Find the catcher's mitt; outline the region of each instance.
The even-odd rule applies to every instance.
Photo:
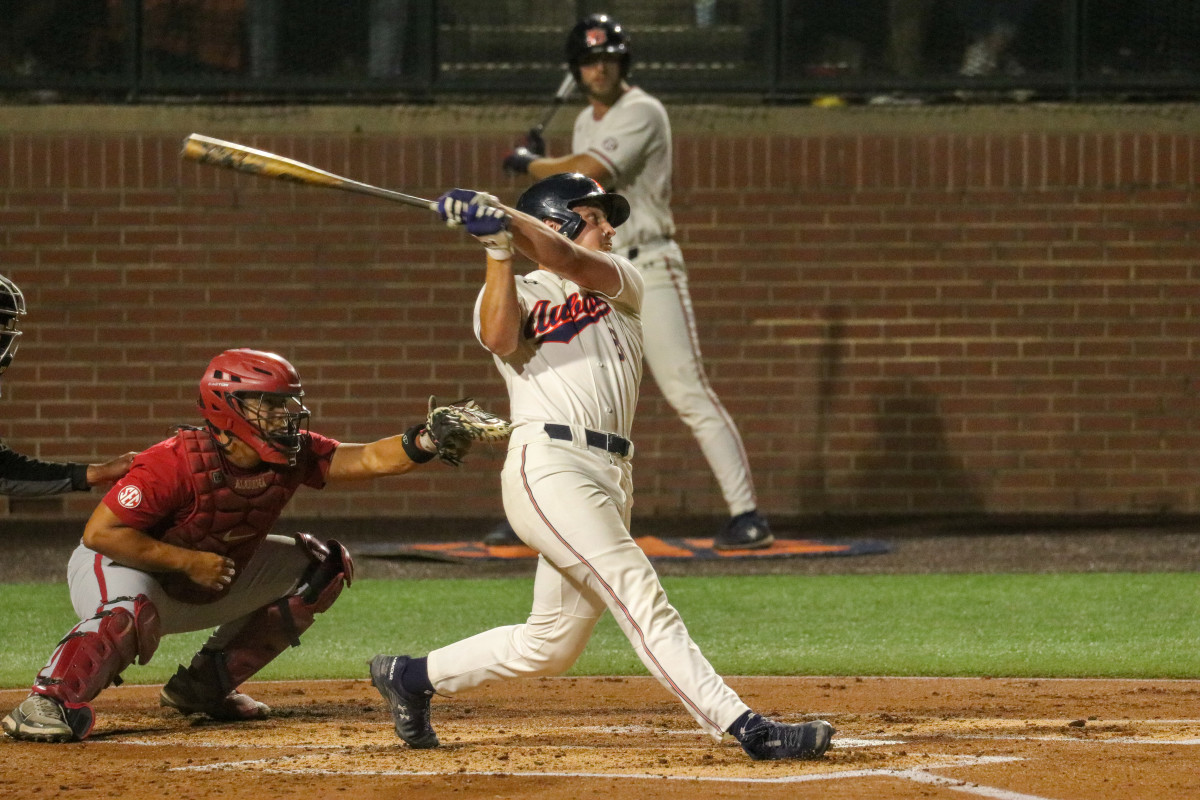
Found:
[[[430,396],[426,427],[429,437],[437,448],[437,455],[442,461],[455,466],[460,465],[474,441],[496,442],[507,438],[511,429],[511,422],[481,409],[473,399],[467,398],[442,406],[437,405],[436,397]]]

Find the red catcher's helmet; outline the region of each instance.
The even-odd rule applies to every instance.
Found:
[[[277,354],[244,348],[225,351],[211,361],[201,379],[198,405],[211,430],[233,436],[251,446],[266,463],[294,465],[300,449],[300,433],[307,428],[309,410],[302,404],[303,392],[298,373],[289,362]]]
[[[0,375],[8,368],[18,348],[21,333],[18,327],[19,317],[26,313],[26,305],[22,292],[16,284],[5,276],[0,275]]]
[[[630,64],[629,36],[617,21],[605,14],[591,14],[580,20],[568,34],[566,45],[566,59],[571,72],[577,82],[580,81],[579,63],[584,57],[605,54],[612,54],[620,56],[620,73],[622,80],[629,74]]]

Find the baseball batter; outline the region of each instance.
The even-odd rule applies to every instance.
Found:
[[[715,538],[714,546],[720,549],[768,547],[774,540],[766,519],[759,513],[747,455],[738,429],[711,386],[703,366],[682,252],[674,239],[675,227],[670,205],[672,170],[672,138],[668,116],[660,101],[626,81],[630,63],[629,37],[616,21],[604,15],[590,15],[579,22],[568,35],[566,49],[569,66],[589,102],[575,120],[571,155],[555,158],[541,157],[545,146],[536,135],[506,157],[505,168],[539,178],[565,171],[581,172],[628,199],[631,214],[614,239],[614,250],[632,262],[644,277],[642,320],[645,336],[645,359],[665,397],[692,431],[720,487],[732,519]]]
[[[627,258],[611,253],[614,231],[631,217],[627,201],[580,173],[567,173],[540,180],[521,196],[515,209],[500,206],[493,197],[468,190],[452,190],[438,201],[442,217],[452,224],[464,224],[487,248],[487,276],[475,308],[475,335],[491,353],[508,389],[514,426],[502,475],[503,502],[508,519],[523,541],[539,552],[532,609],[526,623],[490,630],[419,657],[378,655],[371,661],[371,680],[391,707],[398,735],[414,749],[439,746],[429,718],[432,693],[452,695],[494,680],[562,674],[583,651],[600,616],[609,609],[649,671],[680,700],[702,728],[716,739],[732,733],[754,759],[817,758],[824,753],[834,732],[827,721],[782,724],[753,713],[704,659],[662,588],[655,571],[629,532],[634,447],[629,438],[641,380],[644,280]],[[540,266],[523,277],[514,272],[514,247]]]
[[[3,720],[3,731],[13,738],[51,743],[87,738],[95,720],[90,702],[132,663],[148,664],[163,635],[217,627],[202,649],[162,687],[160,702],[185,714],[201,713],[218,720],[238,721],[266,717],[269,708],[236,689],[300,637],[353,580],[353,565],[349,552],[336,541],[321,542],[306,532],[283,536],[268,533],[299,486],[322,489],[328,481],[402,474],[437,455],[452,462],[460,460],[467,446],[452,423],[419,423],[403,434],[367,444],[344,444],[308,430],[301,382],[293,366],[277,354],[246,349],[228,350],[212,360],[200,381],[199,404],[206,428],[187,427],[137,456],[129,473],[110,489],[85,526],[82,542],[69,560],[68,579],[72,603],[81,621],[63,638],[37,676],[29,696]]]
[[[0,442],[0,495],[42,496],[77,491],[83,491],[115,481],[127,472],[135,454],[131,452],[100,464],[67,463],[43,461],[19,454]],[[6,371],[15,356],[22,333],[19,327],[20,317],[28,313],[24,296],[16,283],[0,274],[0,376]]]

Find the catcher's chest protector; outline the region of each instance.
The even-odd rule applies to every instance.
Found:
[[[286,485],[282,473],[265,466],[261,472],[232,479],[226,473],[217,447],[207,430],[180,428],[177,437],[188,463],[195,499],[193,511],[185,520],[162,535],[161,541],[190,549],[221,554],[234,560],[238,574],[247,563],[278,518],[295,489]],[[160,575],[160,582],[172,597],[191,602],[207,602],[218,598],[228,587],[219,591],[204,589],[181,575]]]

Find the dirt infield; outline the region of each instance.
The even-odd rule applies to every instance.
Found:
[[[445,746],[433,751],[411,751],[397,741],[382,701],[366,681],[249,683],[247,690],[276,710],[272,720],[238,724],[193,722],[156,705],[157,687],[119,687],[99,697],[97,730],[86,743],[59,745],[24,743],[0,737],[0,792],[6,798],[225,798],[229,800],[290,798],[557,798],[792,798],[818,791],[822,800],[991,797],[1003,800],[1192,800],[1200,795],[1200,681],[830,678],[736,678],[729,681],[754,708],[796,722],[799,709],[830,719],[838,729],[834,747],[820,762],[752,763],[729,736],[719,744],[700,733],[672,697],[649,678],[559,678],[519,681],[434,703],[435,724]],[[25,692],[0,691],[0,707],[11,708]]]

